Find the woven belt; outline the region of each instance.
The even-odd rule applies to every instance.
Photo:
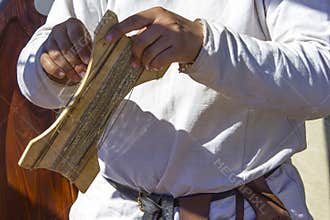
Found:
[[[171,196],[145,192],[146,191],[138,191],[130,187],[121,184],[114,181],[110,179],[106,178],[107,181],[126,198],[137,202],[140,209],[144,214],[143,215],[142,220],[153,220],[157,219],[168,220],[174,220],[174,207],[180,207],[180,220],[192,220],[196,219],[201,220],[208,219],[209,214],[210,204],[213,201],[224,199],[236,195],[236,220],[243,220],[244,216],[244,195],[242,195],[242,188],[240,187],[228,191],[217,193],[206,193],[196,194],[175,198]],[[274,172],[275,169],[260,178],[266,178]]]
[[[194,207],[194,211],[195,209],[198,214],[198,209],[202,207],[203,201],[201,200],[207,200],[209,204],[210,202],[223,199],[237,194],[237,190],[235,189],[219,193],[209,193],[197,194],[175,198],[171,196],[152,193],[148,193],[143,191],[138,191],[127,186],[118,183],[110,179],[106,178],[107,181],[117,190],[125,197],[131,200],[137,201],[140,210],[144,212],[142,220],[151,220],[158,219],[169,220],[173,220],[174,216],[174,207],[184,207],[189,206],[195,202],[191,202],[195,200],[198,207]],[[204,214],[205,210],[200,210],[200,215]]]

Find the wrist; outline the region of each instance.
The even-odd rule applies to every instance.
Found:
[[[198,41],[197,39],[198,45],[197,43],[198,47],[198,48],[197,52],[194,57],[192,61],[190,62],[194,62],[198,56],[202,47],[203,47],[204,37],[203,24],[201,20],[199,19],[197,19],[193,22],[196,28],[195,27],[196,33],[194,34],[196,34]]]
[[[204,28],[205,28],[203,23],[201,19],[197,19],[193,22],[195,26],[195,35],[197,36],[198,48],[197,52],[193,58],[190,62],[179,62],[179,72],[186,72],[189,68],[191,66],[194,64],[198,57],[204,44],[205,31]]]

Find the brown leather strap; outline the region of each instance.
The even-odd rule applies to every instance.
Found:
[[[265,177],[261,177],[247,184],[253,191],[260,194],[269,199],[274,203],[283,209],[285,209],[285,207],[284,205],[277,196],[274,195],[268,185]]]
[[[184,197],[177,199],[179,200],[180,214],[180,220],[205,220],[209,219],[209,215],[210,205],[212,198],[212,194],[200,194],[202,195],[198,195],[189,197]]]
[[[278,206],[282,208],[282,209],[286,209],[284,205],[277,196],[273,195],[275,194],[263,192],[262,195],[270,200]]]
[[[238,190],[235,197],[236,198],[236,202],[235,207],[236,205],[236,218],[234,219],[239,220],[244,220],[244,198],[240,192],[239,194]]]
[[[271,191],[264,177],[261,177],[247,184],[242,186],[238,189],[242,196],[247,200],[254,210],[256,214],[256,220],[270,219],[283,220],[291,220],[290,216],[280,199],[275,196]]]

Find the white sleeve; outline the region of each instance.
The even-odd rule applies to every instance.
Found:
[[[41,48],[40,47],[47,38],[53,26],[54,26],[65,21],[71,17],[75,17],[72,2],[71,0],[55,0],[47,19],[46,23],[36,31],[28,43],[22,51],[19,57],[17,67],[17,79],[20,90],[25,97],[34,104],[44,108],[55,109],[63,107],[75,91],[78,86],[64,86],[50,79],[44,71],[40,63]]]
[[[229,98],[234,99],[250,108],[268,109],[273,111],[277,111],[292,118],[307,119],[322,117],[330,114],[330,11],[329,0],[301,0],[297,1],[287,0],[264,0],[267,27],[272,41],[264,41],[228,30],[224,25],[203,20],[204,26],[204,44],[196,61],[186,72],[195,80],[218,91]]]

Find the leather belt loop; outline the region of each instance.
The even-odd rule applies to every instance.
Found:
[[[200,194],[202,195],[197,195],[193,196],[185,197],[178,198],[179,202],[180,218],[180,220],[208,220],[209,216],[210,206],[212,198],[212,194]]]
[[[244,220],[244,198],[241,193],[237,190],[236,189],[235,200],[235,220]]]

